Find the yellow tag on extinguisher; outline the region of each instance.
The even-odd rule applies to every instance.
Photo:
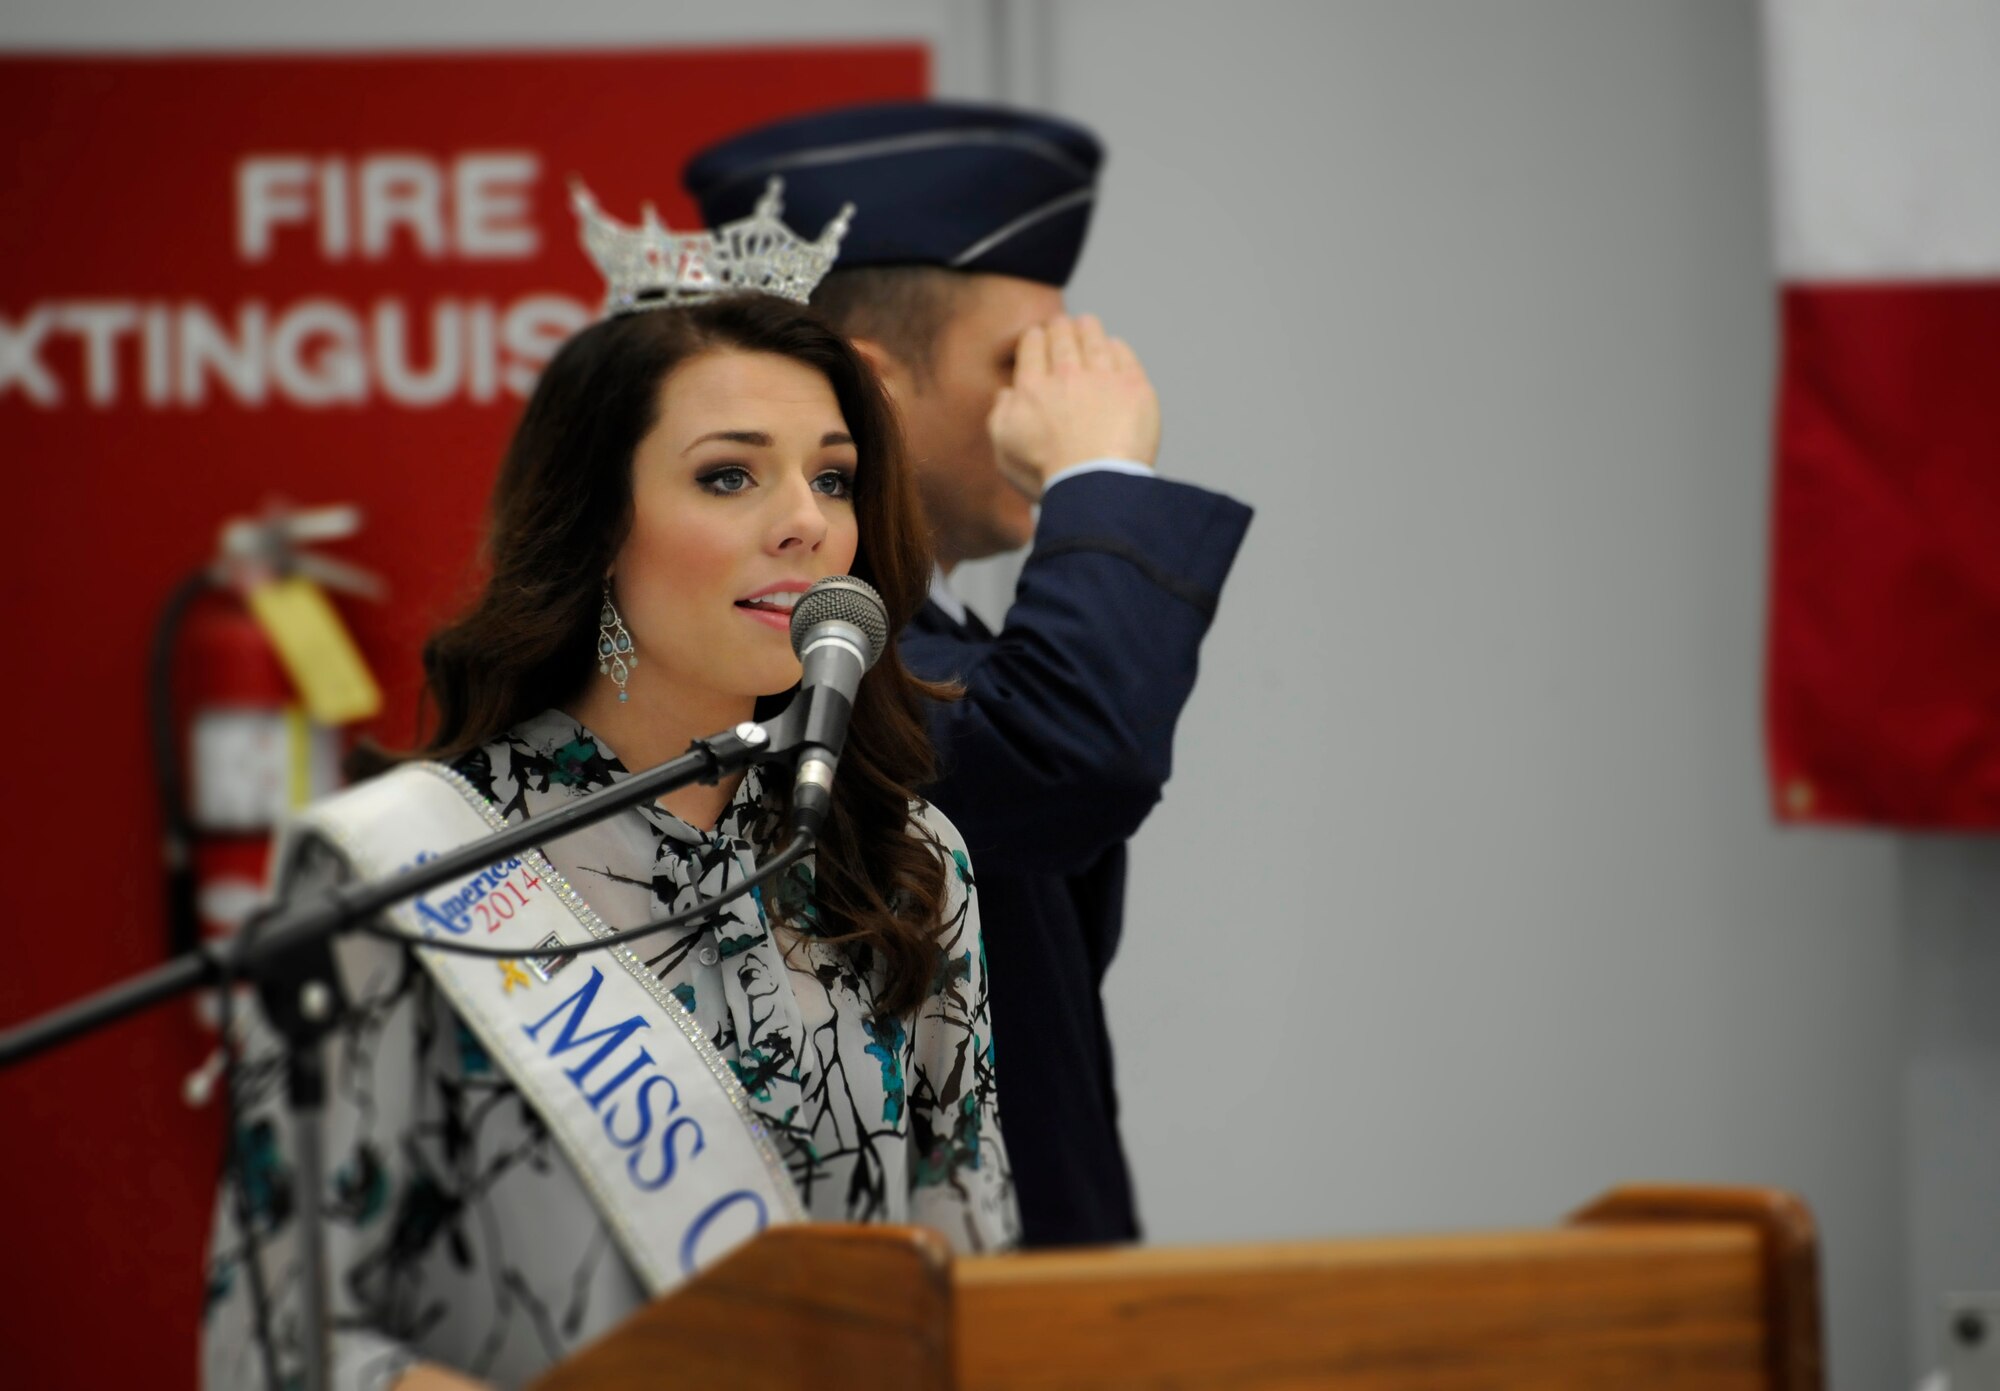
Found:
[[[374,716],[383,705],[380,689],[335,608],[316,584],[300,575],[251,585],[244,596],[251,612],[271,642],[312,718],[323,725],[342,725]]]

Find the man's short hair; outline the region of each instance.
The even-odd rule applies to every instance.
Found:
[[[963,273],[927,264],[836,268],[815,288],[810,305],[838,332],[850,339],[867,339],[881,345],[921,381],[928,380],[934,367],[937,345],[966,285]]]

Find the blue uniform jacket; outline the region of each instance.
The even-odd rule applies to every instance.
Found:
[[[1127,842],[1159,798],[1170,772],[1173,729],[1195,680],[1198,650],[1252,513],[1241,503],[1190,485],[1101,471],[1064,481],[1045,496],[1034,544],[1001,632],[955,622],[935,604],[927,604],[900,639],[903,661],[922,678],[962,682],[965,699],[934,708],[931,721],[942,777],[926,794],[960,827],[972,858],[988,962],[999,1096],[1029,1246],[1134,1240],[1139,1228],[1118,1128],[1112,1060],[1100,988],[1121,933]]]

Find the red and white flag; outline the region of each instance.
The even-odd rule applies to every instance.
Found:
[[[1776,813],[1782,820],[1964,828],[2000,827],[2000,7],[1987,0],[1766,0],[1767,38],[1783,356],[1777,403],[1773,581],[1767,693],[1768,751]]]

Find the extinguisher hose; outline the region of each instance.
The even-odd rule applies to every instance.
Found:
[[[163,863],[165,868],[168,952],[176,956],[195,950],[201,941],[193,856],[194,826],[187,802],[187,786],[174,710],[173,667],[180,633],[190,607],[217,584],[206,566],[182,579],[170,594],[155,626],[149,666],[147,691],[150,738],[161,821]]]

